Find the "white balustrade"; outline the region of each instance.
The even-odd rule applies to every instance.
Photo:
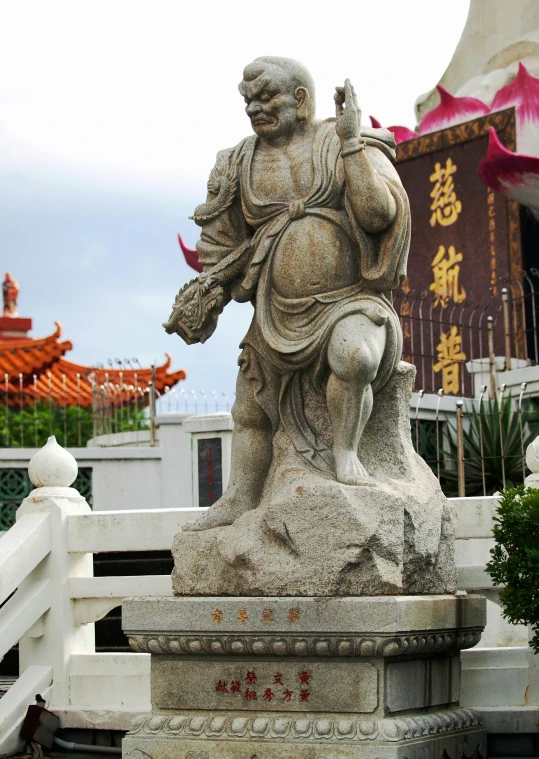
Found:
[[[101,552],[169,550],[176,532],[200,512],[194,508],[177,509],[92,512],[78,492],[70,486],[77,473],[75,460],[51,440],[35,457],[29,468],[36,488],[23,502],[17,513],[17,523],[0,540],[0,619],[0,657],[19,641],[21,677],[0,701],[0,752],[7,752],[18,746],[18,731],[27,708],[38,691],[46,698],[48,707],[60,715],[62,727],[128,729],[133,717],[150,709],[148,654],[95,653],[94,624],[128,595],[172,595],[170,576],[93,577],[92,554]],[[483,592],[489,600],[487,629],[478,648],[463,652],[463,699],[466,704],[495,710],[500,707],[489,702],[501,699],[522,714],[527,709],[537,715],[537,707],[530,707],[530,693],[535,694],[536,685],[527,693],[528,707],[518,701],[521,686],[537,668],[528,653],[526,628],[509,626],[501,617],[496,589],[484,569],[493,541],[491,530],[496,501],[495,497],[454,499],[460,518],[457,532],[456,559],[460,589]],[[512,677],[517,684],[504,690],[495,684],[495,677]]]

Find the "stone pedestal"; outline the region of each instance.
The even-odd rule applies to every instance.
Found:
[[[135,651],[151,653],[152,713],[136,719],[124,741],[124,759],[369,759],[456,759],[486,756],[486,734],[473,710],[459,707],[460,650],[476,645],[485,623],[485,600],[479,596],[435,596],[301,597],[191,597],[126,599],[123,605],[123,626]]]

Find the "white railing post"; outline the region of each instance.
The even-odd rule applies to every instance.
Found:
[[[46,445],[34,455],[29,466],[29,477],[36,487],[23,502],[17,512],[17,520],[27,514],[40,512],[49,514],[51,552],[28,576],[23,585],[48,581],[50,608],[19,642],[20,674],[33,665],[47,665],[53,668],[53,681],[48,704],[49,708],[69,706],[69,683],[71,658],[73,654],[90,653],[95,652],[94,624],[76,625],[74,615],[74,604],[70,597],[70,577],[93,576],[92,553],[69,554],[68,549],[68,516],[73,515],[83,515],[89,513],[90,509],[84,498],[71,485],[77,476],[78,466],[72,455],[58,445],[54,437],[50,437]]]

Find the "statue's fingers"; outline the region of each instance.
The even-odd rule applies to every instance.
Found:
[[[344,93],[343,88],[337,87],[334,95],[334,99],[336,107],[336,114],[337,116],[341,115],[344,111],[343,107],[344,101]]]
[[[353,105],[354,101],[353,97],[352,86],[350,80],[351,79],[346,79],[345,82],[344,93],[345,91],[345,101],[347,105]]]
[[[352,95],[353,99],[353,103],[357,111],[359,112],[360,110],[358,102],[357,95],[355,89],[353,85],[351,85]]]
[[[345,99],[345,95],[344,88],[339,86],[338,85],[335,89],[334,98],[335,102],[338,103],[342,105],[343,104]]]

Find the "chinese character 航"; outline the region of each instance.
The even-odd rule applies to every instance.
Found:
[[[434,186],[430,193],[432,200],[430,207],[432,214],[430,218],[430,224],[433,228],[437,223],[443,226],[448,226],[456,222],[459,215],[462,209],[462,204],[457,198],[454,185],[453,176],[457,170],[457,166],[453,162],[451,158],[447,158],[444,168],[439,161],[435,163],[434,171],[429,178],[430,182],[434,183]]]
[[[217,609],[212,612],[212,617],[214,622],[219,623],[221,623],[223,616],[223,611]]]
[[[463,287],[459,286],[460,263],[463,259],[462,253],[457,253],[454,245],[450,245],[447,250],[444,245],[440,245],[436,254],[431,263],[432,272],[434,281],[429,286],[430,291],[434,293],[434,307],[439,305],[443,308],[447,307],[448,302],[461,303],[466,299],[466,292]]]
[[[453,325],[448,332],[441,332],[440,341],[436,347],[438,362],[432,367],[436,373],[442,371],[442,381],[444,393],[449,394],[458,394],[460,388],[459,377],[459,364],[466,361],[466,356],[462,350],[462,341],[456,325]]]
[[[245,696],[246,700],[257,700],[257,692],[248,688],[247,688],[245,692]]]

